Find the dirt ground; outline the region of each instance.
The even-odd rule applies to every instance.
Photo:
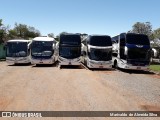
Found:
[[[132,72],[116,70],[93,70],[95,71],[79,68],[65,67],[61,69],[55,66],[42,66],[36,67],[32,65],[28,65],[8,66],[6,62],[0,62],[0,111],[160,111],[160,76],[152,74],[141,72]],[[68,119],[66,120],[74,119],[72,120],[82,119],[86,120],[91,119],[97,120],[98,119],[117,119],[122,119],[126,120],[131,119],[135,120],[143,119],[158,120],[158,118],[102,118],[76,118],[40,118],[43,119]],[[23,118],[13,118],[16,120],[20,120]],[[30,119],[36,120],[39,118],[31,118]]]

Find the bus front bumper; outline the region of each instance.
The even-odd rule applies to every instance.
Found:
[[[94,68],[99,69],[97,68],[102,69],[111,69],[112,67],[112,61],[97,61],[89,60],[89,62],[87,64],[88,68]]]
[[[128,64],[121,65],[121,68],[124,69],[135,70],[139,70],[148,71],[149,69],[149,65],[143,66],[134,66],[129,64]]]
[[[6,62],[9,64],[25,64],[30,63],[30,59],[26,57],[13,58],[11,57],[6,57]]]
[[[54,62],[54,60],[52,59],[33,59],[32,57],[31,62],[31,64],[53,64]]]
[[[59,65],[77,65],[75,66],[81,65],[81,59],[79,58],[71,59],[67,59],[60,57],[59,56],[58,62],[59,60]]]

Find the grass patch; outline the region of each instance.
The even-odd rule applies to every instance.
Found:
[[[150,65],[150,69],[157,72],[160,72],[160,65]]]

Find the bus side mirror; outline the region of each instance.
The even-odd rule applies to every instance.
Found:
[[[124,55],[127,55],[128,51],[128,48],[126,47],[125,46]]]
[[[31,44],[32,46],[31,41],[28,45],[28,49],[31,49]]]

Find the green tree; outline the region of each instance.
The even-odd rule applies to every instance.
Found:
[[[54,39],[54,33],[50,33],[49,32],[48,37],[53,37]]]
[[[153,32],[154,39],[160,39],[160,28],[159,28],[155,30]]]
[[[3,22],[1,18],[0,20],[0,43],[4,42],[6,39],[7,34],[8,26],[6,28],[5,24],[4,26],[2,22]]]
[[[37,37],[41,35],[39,30],[35,29],[34,27],[28,26],[28,30],[27,35],[28,38],[32,38]]]
[[[68,34],[68,32],[64,32],[66,31],[62,32],[61,31],[60,35],[63,34]]]
[[[13,39],[17,38],[17,33],[14,29],[10,29],[8,32],[8,39]]]
[[[160,47],[160,28],[159,28],[155,30],[154,30],[152,34],[153,36],[153,42],[152,46],[155,47]]]
[[[24,24],[19,24],[15,23],[15,27],[13,29],[9,30],[9,35],[7,35],[11,38],[15,38],[13,39],[17,38],[28,39],[40,36],[41,35],[39,30],[35,29],[34,27],[28,26]]]
[[[57,36],[53,38],[57,41],[59,41],[59,35],[55,35]]]
[[[135,23],[132,27],[132,31],[131,29],[130,32],[135,33],[144,34],[149,36],[151,40],[152,36],[153,38],[152,33],[152,26],[150,22],[144,22],[146,23],[140,22]]]
[[[3,24],[2,23],[2,19],[0,19],[0,28]]]
[[[28,32],[28,30],[27,25],[23,24],[19,24],[15,23],[15,26],[13,30],[16,31],[17,37],[17,38],[21,38],[26,39]]]

